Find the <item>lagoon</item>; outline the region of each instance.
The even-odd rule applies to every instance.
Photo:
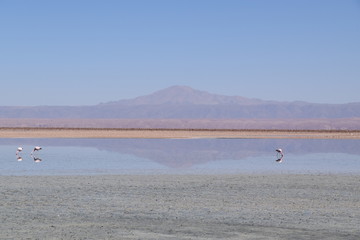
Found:
[[[338,139],[334,140],[326,139],[52,139],[24,139],[2,138],[0,142],[0,175],[6,176],[59,175],[105,175],[128,174],[275,174],[315,174],[360,174],[360,140]],[[277,157],[275,152],[276,148],[283,148],[285,156],[280,163],[276,161]],[[15,153],[18,146],[25,148],[20,154],[23,160],[19,162]],[[31,152],[35,145],[43,146],[42,150],[31,156]]]

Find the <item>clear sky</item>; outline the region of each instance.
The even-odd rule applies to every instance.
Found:
[[[0,0],[0,106],[37,105],[89,105],[141,96],[174,85],[185,85],[196,89],[224,95],[235,95],[266,100],[293,101],[297,100],[322,103],[337,103],[360,102],[360,2],[355,0],[182,0],[62,0],[56,1],[42,0]]]

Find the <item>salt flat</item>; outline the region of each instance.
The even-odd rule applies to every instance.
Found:
[[[0,239],[360,239],[360,232],[358,225],[360,218],[360,176],[356,175],[242,175],[149,175],[85,176],[36,176],[10,177],[0,176],[1,195],[0,206]]]

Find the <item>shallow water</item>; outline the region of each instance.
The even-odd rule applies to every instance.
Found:
[[[219,174],[242,173],[321,173],[360,174],[360,140],[272,139],[0,139],[0,175],[83,175],[106,174],[160,174],[164,173],[175,174]],[[282,148],[284,152],[284,157],[281,162],[276,162],[277,156],[275,149]],[[23,159],[19,162],[15,153],[18,146],[22,146],[24,150],[19,155]],[[30,152],[37,144],[44,148],[31,156]]]

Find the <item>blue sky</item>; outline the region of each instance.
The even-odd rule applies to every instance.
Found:
[[[266,100],[293,101],[297,100],[322,103],[337,103],[360,102],[360,2],[353,0],[250,0],[246,1],[236,0],[152,0],[104,1],[84,0],[40,1],[0,0],[0,105],[88,105],[140,96],[174,85],[185,85],[201,90],[224,95],[235,95]]]

